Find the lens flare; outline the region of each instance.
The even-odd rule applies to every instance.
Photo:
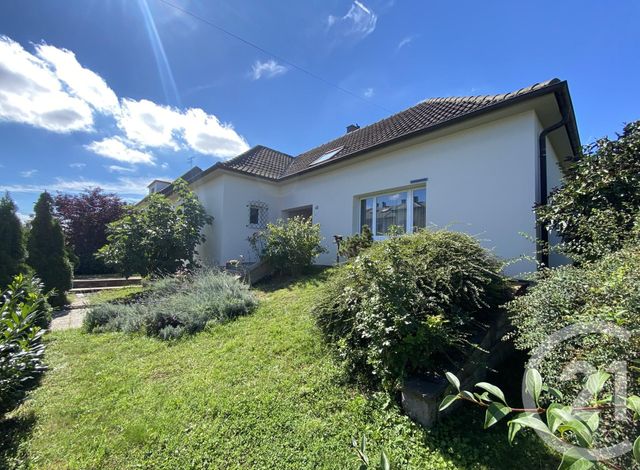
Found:
[[[144,23],[155,58],[159,75],[167,103],[176,106],[181,107],[181,102],[171,68],[164,49],[162,41],[158,33],[155,21],[148,5],[147,0],[138,0],[139,5],[144,19]]]

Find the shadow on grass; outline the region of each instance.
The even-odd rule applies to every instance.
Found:
[[[270,276],[256,283],[252,288],[265,293],[269,293],[277,290],[286,289],[290,290],[301,285],[311,285],[316,286],[328,279],[331,267],[327,266],[312,266],[307,272],[298,276]]]
[[[18,456],[20,444],[29,438],[33,431],[36,421],[35,414],[31,413],[25,416],[22,416],[0,419],[0,469],[19,468],[24,462],[22,458]]]
[[[482,468],[500,470],[510,468],[537,469],[554,469],[558,467],[559,461],[533,433],[524,430],[517,436],[512,445],[508,441],[508,428],[506,421],[498,423],[490,429],[484,429],[484,410],[465,404],[458,409],[454,415],[448,416],[436,423],[432,429],[425,431],[424,442],[426,446],[443,450],[458,468]]]

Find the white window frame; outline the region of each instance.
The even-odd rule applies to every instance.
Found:
[[[403,188],[381,192],[361,197],[357,199],[358,209],[358,232],[361,233],[362,227],[362,200],[372,199],[372,221],[370,229],[372,230],[374,240],[383,240],[388,238],[388,235],[377,235],[377,198],[397,194],[403,192],[407,192],[407,196],[406,211],[407,209],[406,220],[405,233],[413,233],[414,229],[413,222],[413,205],[414,191],[425,190],[425,213],[426,211],[426,197],[427,193],[426,189],[426,185],[420,185],[407,188]],[[411,210],[408,209],[411,204]],[[426,221],[426,213],[425,215],[425,223]]]

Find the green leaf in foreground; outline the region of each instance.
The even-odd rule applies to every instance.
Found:
[[[445,375],[450,384],[454,386],[454,387],[459,393],[460,389],[460,382],[458,378],[453,374],[450,372],[446,372]]]
[[[588,447],[592,444],[593,438],[591,429],[583,421],[575,419],[564,424],[559,427],[559,431],[563,433],[567,431],[571,431],[576,437],[579,443],[583,447]]]
[[[484,427],[486,429],[492,426],[502,419],[507,416],[512,412],[511,408],[505,405],[496,402],[492,402],[488,407],[486,411]]]
[[[386,454],[383,449],[381,452],[380,466],[381,470],[390,470],[391,466],[390,467],[390,462]]]
[[[520,424],[512,422],[508,422],[508,439],[510,444],[514,442],[513,441],[517,433],[521,430],[522,426]]]
[[[549,429],[544,422],[540,419],[536,413],[522,413],[508,423],[515,423],[525,427],[531,428],[538,431],[546,433],[550,433]]]
[[[602,371],[598,371],[589,376],[586,383],[586,387],[592,394],[594,398],[599,394],[603,387],[606,381],[610,378],[610,374]]]
[[[634,459],[638,462],[640,462],[640,437],[637,437],[633,445],[633,455]]]
[[[440,404],[439,411],[442,411],[449,407],[451,404],[459,398],[458,395],[447,395]]]
[[[484,390],[485,390],[499,399],[506,405],[506,400],[504,395],[500,388],[496,386],[486,382],[480,382],[476,384],[476,386]]]
[[[539,372],[535,369],[527,369],[525,376],[525,390],[533,399],[536,405],[539,406],[539,401],[540,395],[542,391],[543,385],[542,378]]]
[[[626,404],[627,408],[634,412],[634,419],[638,418],[640,415],[640,397],[633,395],[627,398]]]

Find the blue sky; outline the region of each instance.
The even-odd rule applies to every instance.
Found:
[[[600,1],[473,1],[329,0],[325,1],[191,0],[67,0],[63,2],[3,0],[0,6],[0,190],[10,190],[22,214],[29,214],[40,190],[75,192],[97,184],[130,200],[139,199],[153,178],[173,178],[188,170],[190,156],[202,169],[260,143],[294,155],[343,133],[349,123],[366,125],[428,97],[503,93],[554,77],[568,79],[583,143],[619,130],[623,124],[640,118],[640,27],[640,3],[634,0]],[[166,3],[174,4],[278,56],[271,56]],[[291,63],[322,79],[317,80]]]

